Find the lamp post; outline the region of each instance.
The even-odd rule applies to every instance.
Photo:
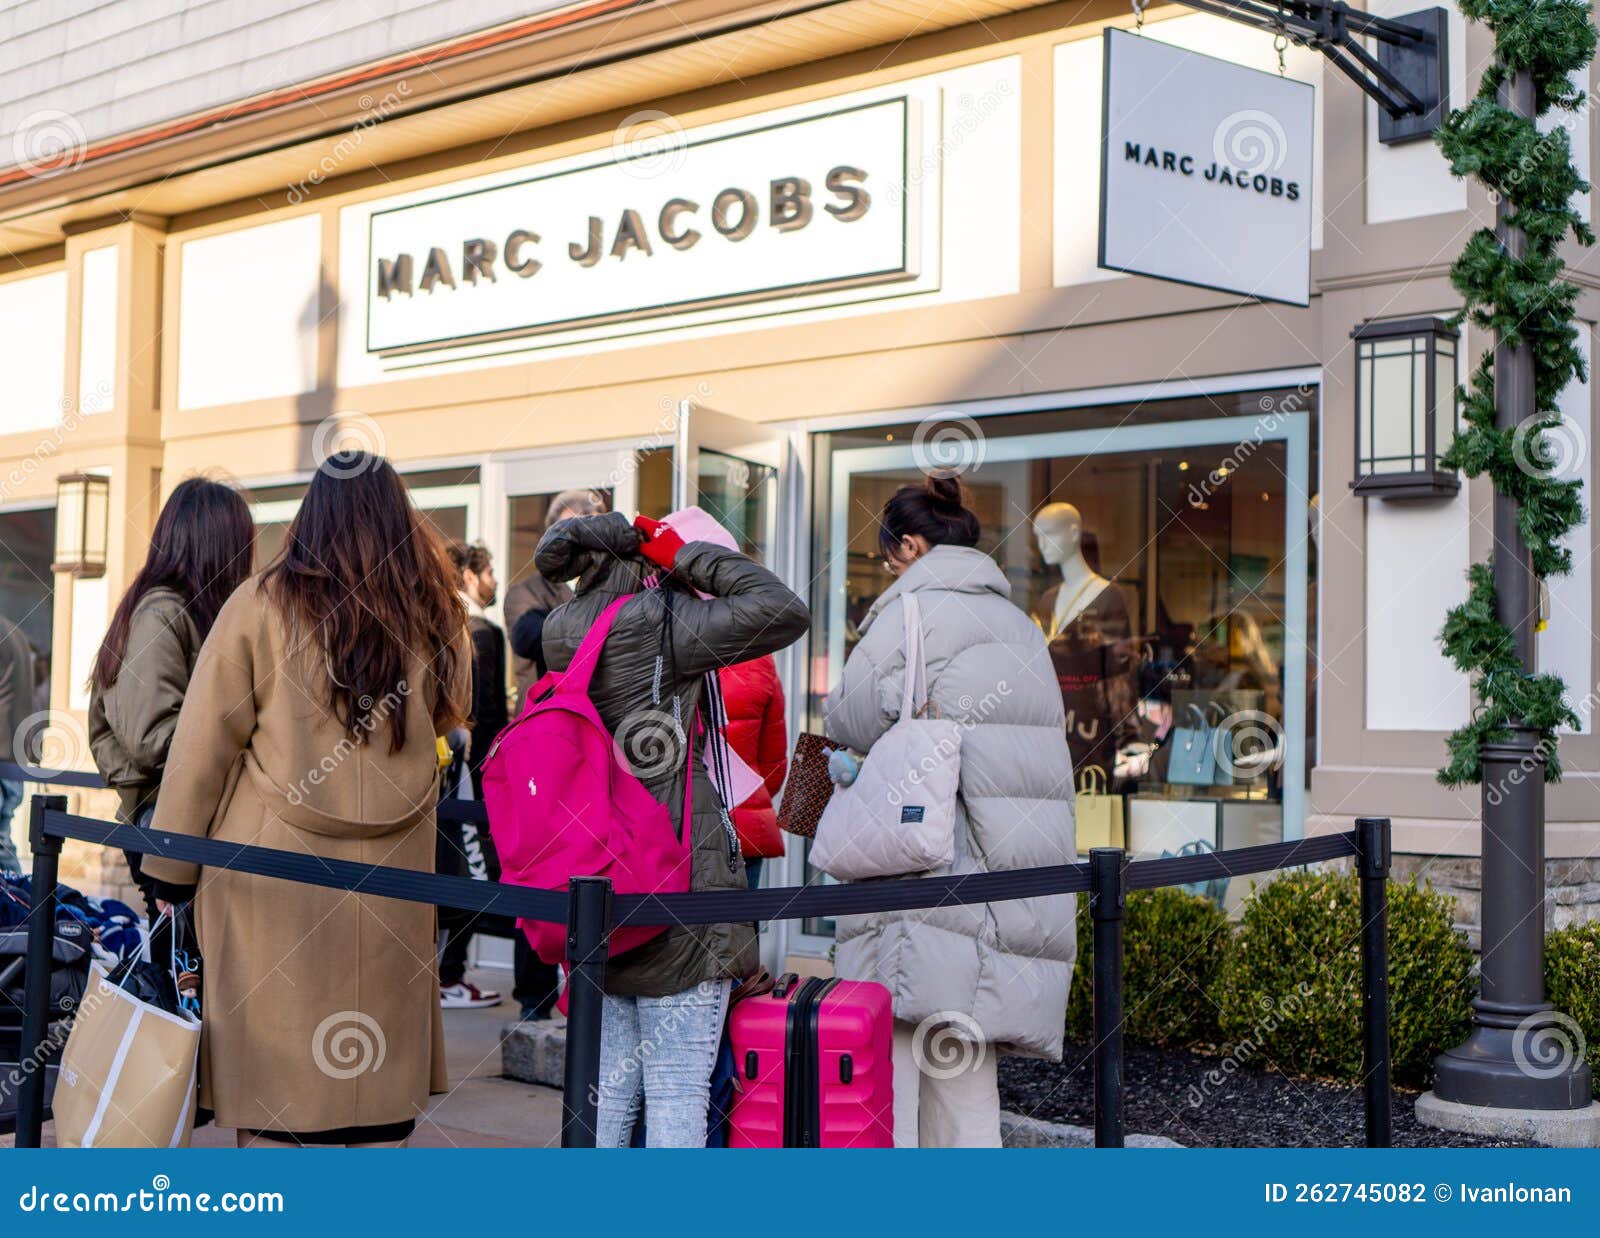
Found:
[[[1532,728],[1513,723],[1509,740],[1482,746],[1481,975],[1479,995],[1473,1000],[1473,1028],[1464,1042],[1436,1057],[1435,1098],[1463,1106],[1539,1111],[1586,1110],[1590,1104],[1591,1068],[1569,1048],[1566,1020],[1544,997],[1545,820],[1544,759]],[[1515,500],[1497,491],[1493,508],[1494,566],[1497,617],[1512,633],[1519,662],[1526,671],[1534,666],[1538,592],[1528,550],[1519,532]],[[1496,424],[1510,431],[1535,413],[1534,358],[1526,341],[1514,349],[1497,340],[1494,363]],[[1518,71],[1500,86],[1500,103],[1521,117],[1534,115],[1534,84],[1530,72]],[[1514,258],[1525,254],[1526,237],[1509,223],[1512,207],[1503,197],[1497,207],[1497,237]]]

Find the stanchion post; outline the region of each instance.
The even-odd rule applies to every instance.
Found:
[[[37,1148],[41,1144],[48,1062],[43,1047],[48,1029],[52,971],[52,957],[61,838],[44,833],[44,814],[48,811],[66,812],[67,802],[65,795],[35,795],[31,798],[29,832],[32,863],[23,1020],[18,1065],[21,1076],[16,1124],[16,1147]]]
[[[1123,1105],[1124,1083],[1123,1005],[1123,925],[1126,897],[1125,852],[1116,848],[1093,848],[1090,853],[1090,903],[1093,943],[1094,1121],[1096,1147],[1123,1147],[1125,1140]]]
[[[1362,1002],[1364,1049],[1366,1146],[1388,1147],[1392,1145],[1392,1107],[1387,934],[1387,885],[1391,864],[1390,820],[1386,818],[1361,818],[1356,821],[1362,924]]]
[[[576,877],[569,880],[569,908],[567,950],[569,972],[567,980],[568,1005],[563,1092],[562,1147],[595,1147],[600,1063],[600,1043],[604,977],[612,923],[612,884],[608,878]]]

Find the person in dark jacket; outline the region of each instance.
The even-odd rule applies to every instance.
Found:
[[[513,656],[513,670],[516,680],[518,713],[525,707],[528,688],[549,669],[540,644],[544,621],[554,609],[573,598],[572,588],[564,581],[547,579],[536,569],[508,589],[502,608]],[[557,493],[548,506],[544,527],[546,531],[567,517],[601,514],[609,509],[603,494],[591,489],[570,489]]]
[[[798,639],[810,625],[805,604],[772,573],[737,552],[703,542],[684,543],[668,528],[641,516],[636,527],[618,513],[563,520],[545,532],[535,562],[549,580],[577,579],[575,597],[548,616],[542,638],[551,669],[565,670],[602,609],[621,596],[634,594],[617,615],[591,682],[590,698],[649,793],[678,816],[691,777],[691,890],[744,889],[746,881],[736,833],[706,769],[699,742],[686,753],[675,733],[696,737],[706,676],[726,666],[771,654]],[[745,923],[678,926],[607,962],[596,1141],[603,1146],[626,1146],[642,1101],[648,1113],[647,1142],[652,1146],[704,1146],[710,1079],[732,980],[749,975],[758,963],[754,928]],[[646,588],[646,579],[659,569],[665,573],[661,588]]]
[[[22,763],[27,755],[26,733],[33,710],[34,662],[31,643],[16,625],[0,616],[0,718],[5,744],[0,750],[0,760]],[[23,783],[0,778],[0,872],[13,872],[19,869],[18,857],[11,835],[13,814],[23,799]]]
[[[164,505],[153,531],[148,556],[115,610],[93,667],[88,720],[89,747],[105,783],[119,794],[119,818],[128,824],[147,824],[156,802],[177,722],[202,645],[224,603],[252,572],[255,528],[246,501],[232,486],[197,476],[181,481]],[[157,900],[185,904],[193,895],[192,888],[164,886],[145,874],[139,853],[125,852],[130,873],[143,898],[153,927],[152,958],[165,959],[170,922],[159,919]]]
[[[464,746],[466,767],[472,782],[473,798],[482,799],[481,769],[494,740],[508,722],[506,636],[487,615],[486,608],[494,604],[498,588],[490,552],[481,544],[457,543],[449,546],[449,558],[458,575],[461,598],[467,613],[472,648],[471,703],[466,736],[456,734],[454,741]],[[498,991],[477,986],[465,978],[468,951],[478,920],[472,913],[440,907],[439,920],[443,940],[439,962],[441,1006],[446,1009],[484,1008],[498,1005],[503,998]],[[440,872],[456,872],[460,865],[461,840],[440,823],[438,864]]]

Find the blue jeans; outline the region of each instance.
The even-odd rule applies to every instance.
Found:
[[[12,837],[12,826],[13,814],[23,801],[24,785],[19,782],[0,780],[0,872],[20,872],[20,861]]]
[[[647,1147],[705,1147],[710,1081],[722,1035],[731,981],[707,981],[678,994],[660,998],[605,996],[603,1005],[596,1147],[628,1147],[642,1101],[646,1110]]]

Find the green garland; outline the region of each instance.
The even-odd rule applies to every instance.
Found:
[[[1558,542],[1584,519],[1579,482],[1553,479],[1544,431],[1560,425],[1557,398],[1569,382],[1586,374],[1573,316],[1578,289],[1564,278],[1559,247],[1569,233],[1586,246],[1596,240],[1586,221],[1569,205],[1573,196],[1589,189],[1572,164],[1568,131],[1560,126],[1547,133],[1498,104],[1499,83],[1522,69],[1532,74],[1540,117],[1552,108],[1575,109],[1587,98],[1571,80],[1595,55],[1596,35],[1588,0],[1460,0],[1465,17],[1486,23],[1495,34],[1497,58],[1474,99],[1450,115],[1435,136],[1454,174],[1475,177],[1512,207],[1510,221],[1528,237],[1525,257],[1513,259],[1488,227],[1475,232],[1452,268],[1452,283],[1464,299],[1463,317],[1514,347],[1525,343],[1533,350],[1535,414],[1519,431],[1502,431],[1495,426],[1493,353],[1488,351],[1460,396],[1464,426],[1442,460],[1472,478],[1487,472],[1497,492],[1517,501],[1519,528],[1538,578],[1570,572],[1572,554]],[[1528,674],[1516,655],[1511,631],[1497,618],[1492,566],[1484,562],[1470,567],[1468,600],[1450,611],[1439,637],[1445,652],[1459,670],[1472,676],[1480,707],[1472,720],[1448,738],[1449,762],[1437,775],[1443,784],[1454,786],[1481,781],[1481,745],[1509,738],[1508,724],[1517,719],[1538,730],[1547,781],[1560,779],[1555,729],[1579,722],[1564,700],[1565,686],[1558,675]]]

